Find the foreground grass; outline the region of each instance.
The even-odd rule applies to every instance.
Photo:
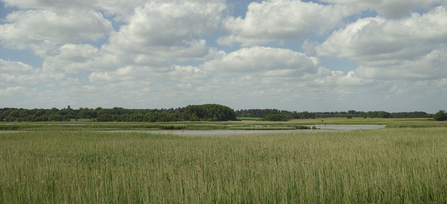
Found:
[[[135,133],[98,133],[86,131],[50,131],[7,133],[0,134],[0,203],[217,203],[363,203],[444,203],[447,199],[447,128],[426,128],[422,129],[397,129],[365,130],[345,132],[331,132],[255,135],[235,137],[184,137]]]

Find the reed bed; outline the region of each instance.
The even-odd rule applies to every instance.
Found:
[[[232,137],[184,137],[169,135],[157,135],[134,132],[109,133],[84,131],[49,131],[6,133],[0,134],[0,203],[444,203],[447,199],[447,128],[395,129],[390,129],[329,132],[315,132],[251,135]]]
[[[28,124],[0,125],[0,131],[5,130],[14,130],[37,131],[71,131],[94,130],[98,131],[117,130],[178,130],[249,130],[280,130],[303,129],[310,129],[306,126],[300,125],[281,124],[265,125],[258,125],[236,124],[231,125],[213,124],[170,124],[148,123],[102,123],[96,124],[92,123],[82,124],[59,124],[50,124],[46,125],[38,124]]]

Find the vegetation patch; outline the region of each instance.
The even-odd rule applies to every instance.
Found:
[[[262,120],[262,118],[254,117],[237,117],[237,120],[246,120],[253,121]]]
[[[239,137],[187,137],[130,132],[112,133],[81,131],[49,131],[6,133],[0,134],[0,203],[64,203],[68,202],[91,203],[271,203],[444,203],[447,196],[447,151],[441,151],[447,144],[447,128],[390,128],[377,130],[362,130],[346,132],[298,132],[283,134],[270,134]]]
[[[293,127],[281,126],[264,126],[262,127],[232,127],[229,129],[234,130],[292,130],[297,129]]]
[[[290,115],[286,114],[269,114],[265,116],[264,116],[262,120],[265,121],[288,121],[294,118]]]
[[[430,128],[443,127],[447,127],[447,123],[443,123],[439,124],[435,123],[415,124],[413,123],[398,123],[396,124],[390,124],[385,127],[388,128]]]
[[[298,125],[294,128],[299,129],[310,129],[312,128],[308,126]]]

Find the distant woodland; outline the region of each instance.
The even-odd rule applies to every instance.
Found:
[[[191,105],[182,108],[160,109],[128,109],[117,107],[109,109],[99,107],[95,109],[89,108],[72,109],[69,105],[67,108],[59,109],[55,108],[49,109],[28,109],[6,108],[0,109],[0,122],[20,122],[25,121],[29,122],[46,121],[66,121],[80,119],[89,119],[90,121],[105,122],[111,121],[122,122],[160,122],[183,121],[222,121],[237,120],[237,117],[251,117],[262,118],[273,121],[278,120],[303,119],[337,117],[357,117],[380,118],[433,118],[435,114],[428,114],[425,112],[401,112],[391,113],[383,111],[369,111],[367,112],[350,110],[346,112],[310,112],[306,111],[302,112],[271,109],[247,109],[234,111],[234,110],[226,106],[215,104],[207,104],[203,105]]]
[[[280,114],[289,115],[293,119],[306,119],[342,117],[348,118],[349,117],[387,118],[433,118],[434,115],[419,111],[413,112],[399,112],[391,113],[383,111],[370,111],[366,112],[364,111],[360,111],[350,110],[346,112],[310,112],[306,111],[302,112],[281,110],[273,109],[247,109],[243,110],[239,110],[235,112],[237,117],[252,117],[263,118],[268,115],[275,115]]]
[[[41,121],[68,121],[72,119],[90,119],[91,121],[104,122],[112,121],[121,122],[160,122],[183,121],[222,121],[237,120],[235,114],[234,110],[228,107],[216,104],[206,104],[204,105],[190,105],[184,108],[158,109],[126,109],[117,107],[110,109],[104,109],[100,107],[93,109],[85,108],[73,109],[69,107],[62,109],[53,108],[51,109],[24,109],[6,108],[0,109],[0,121],[14,122],[15,121],[19,122],[24,121],[34,122]]]

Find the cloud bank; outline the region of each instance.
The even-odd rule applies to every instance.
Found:
[[[5,99],[0,102],[0,106],[34,108],[64,107],[69,104],[73,107],[91,107],[162,108],[179,107],[191,104],[220,103],[236,109],[245,108],[275,108],[302,111],[378,110],[395,111],[411,111],[420,110],[430,112],[444,109],[447,92],[447,17],[446,2],[442,0],[394,0],[384,1],[324,0],[309,2],[297,0],[273,0],[250,2],[247,7],[234,10],[232,1],[214,0],[210,1],[198,0],[130,0],[59,1],[39,0],[2,0],[0,4],[7,13],[0,23],[0,96]]]

